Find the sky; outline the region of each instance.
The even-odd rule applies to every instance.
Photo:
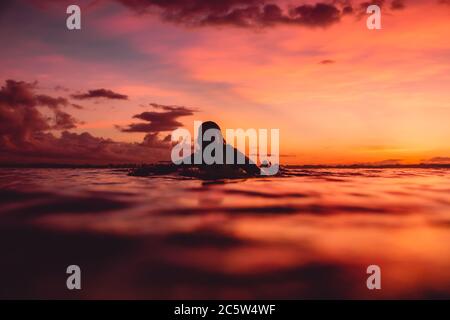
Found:
[[[369,30],[366,25],[368,3],[354,0],[315,1],[235,0],[94,0],[88,1],[20,0],[1,2],[0,7],[0,87],[0,163],[105,163],[153,162],[167,159],[170,153],[170,132],[181,126],[193,132],[193,122],[211,120],[226,128],[280,129],[280,162],[287,164],[326,164],[450,162],[450,0],[372,1],[381,7],[382,30]],[[66,9],[69,4],[78,4],[81,9],[81,30],[68,30]]]

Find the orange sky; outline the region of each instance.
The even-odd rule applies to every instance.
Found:
[[[70,110],[70,114],[84,123],[70,131],[78,133],[87,132],[95,136],[126,142],[140,142],[146,133],[123,133],[116,128],[134,122],[133,115],[146,111],[150,102],[184,106],[198,110],[194,115],[178,119],[188,128],[192,128],[194,120],[215,120],[223,128],[280,128],[281,163],[320,164],[375,162],[391,159],[399,159],[406,163],[419,162],[425,159],[450,156],[450,5],[431,1],[405,1],[405,9],[391,10],[387,4],[382,10],[382,30],[367,30],[364,16],[346,15],[338,22],[326,27],[313,27],[281,24],[264,28],[244,28],[231,25],[193,27],[166,21],[153,14],[139,14],[116,3],[102,1],[83,7],[83,30],[74,32],[64,31],[64,23],[60,26],[61,7],[53,4],[35,7],[26,1],[22,4],[33,9],[34,32],[23,26],[11,26],[17,8],[11,8],[1,19],[1,40],[13,42],[0,56],[4,62],[0,68],[1,80],[14,79],[30,82],[37,81],[41,93],[64,96],[97,88],[105,88],[127,95],[130,99],[122,101],[82,100],[83,110]],[[64,86],[67,91],[55,90],[55,86]]]

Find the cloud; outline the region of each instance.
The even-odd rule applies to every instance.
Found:
[[[405,8],[405,4],[403,0],[393,0],[391,3],[391,9],[394,10],[401,10]]]
[[[394,166],[401,165],[403,161],[402,159],[387,159],[385,160],[370,162],[356,163],[356,165],[371,166]]]
[[[182,106],[170,106],[151,103],[150,105],[156,109],[160,109],[164,111],[161,112],[149,111],[138,114],[132,118],[140,119],[146,122],[135,123],[131,123],[126,127],[117,127],[123,132],[139,132],[152,133],[164,131],[171,131],[177,128],[182,127],[182,123],[177,120],[181,117],[193,115],[196,110],[192,109]]]
[[[423,163],[428,164],[450,164],[450,157],[444,157],[440,156],[438,157],[434,157],[430,159],[422,161]]]
[[[60,97],[55,98],[47,95],[36,95],[35,97],[36,101],[36,105],[46,106],[53,109],[57,109],[62,106],[68,106],[69,102],[66,98]]]
[[[148,163],[158,161],[162,159],[168,159],[168,151],[161,148],[157,149],[135,143],[127,143],[117,142],[110,139],[95,137],[86,132],[79,134],[66,131],[62,131],[60,138],[49,132],[36,132],[32,139],[25,145],[18,146],[14,145],[5,146],[0,144],[0,163],[13,163],[17,164],[24,163],[28,164],[33,163],[53,163],[76,164],[101,164]]]
[[[10,143],[20,144],[28,142],[34,133],[53,129],[57,130],[75,128],[78,121],[68,114],[59,108],[70,105],[67,99],[59,97],[55,98],[47,95],[40,95],[35,93],[36,83],[29,83],[21,81],[7,80],[0,90],[0,143],[3,145]],[[38,110],[38,107],[48,107],[52,112],[53,116],[46,116]]]
[[[0,91],[0,104],[4,105],[8,105],[11,107],[35,107],[41,104],[49,105],[53,107],[60,103],[65,103],[64,98],[53,98],[48,96],[42,95],[35,95],[33,91],[36,87],[38,83],[28,83],[21,81],[9,80],[5,80],[5,86],[2,87]]]
[[[344,7],[343,5],[342,11],[342,15],[349,15],[354,13],[354,10],[352,6],[348,4],[347,3]]]
[[[113,0],[140,15],[155,15],[166,21],[187,26],[201,27],[208,26],[231,26],[247,28],[262,28],[280,25],[292,25],[308,27],[326,27],[340,21],[343,16],[355,14],[356,16],[361,17],[366,14],[366,10],[369,5],[375,4],[381,7],[385,6],[386,0],[373,0],[369,1],[355,0],[316,0],[317,2],[310,0],[295,0],[291,1],[277,0]],[[395,10],[403,9],[405,5],[403,0],[392,0],[388,9]],[[53,4],[55,0],[33,0],[44,5]],[[99,2],[95,5],[110,5],[107,1]],[[437,0],[447,4],[449,0]]]
[[[333,64],[337,61],[334,60],[326,59],[321,61],[320,60],[319,64],[323,64],[325,65],[329,64]]]
[[[340,19],[340,11],[334,5],[322,3],[318,3],[314,5],[305,5],[299,6],[291,11],[291,15],[294,19],[294,22],[310,26],[326,26],[339,21]]]
[[[66,92],[70,91],[69,89],[65,87],[60,85],[56,85],[54,88],[55,91],[61,91]]]
[[[229,25],[244,27],[263,27],[284,24],[301,25],[311,27],[321,26],[324,27],[339,21],[342,15],[352,12],[351,6],[345,5],[337,5],[330,3],[303,4],[295,6],[289,10],[285,10],[279,5],[263,0],[233,0],[215,1],[193,0],[189,1],[175,0],[168,1],[152,0],[117,0],[125,6],[141,14],[159,14],[162,19],[171,22],[194,26]]]
[[[143,142],[140,145],[148,147],[160,149],[164,149],[168,148],[172,146],[171,141],[171,135],[166,135],[164,139],[160,139],[158,133],[148,133],[144,138]]]
[[[381,8],[384,6],[385,2],[385,0],[372,0],[370,1],[364,1],[359,4],[359,8],[362,14],[366,14],[366,12],[367,8],[371,5],[376,5],[380,7]]]
[[[54,113],[54,125],[50,128],[57,130],[64,130],[76,128],[76,127],[79,122],[74,117],[69,114],[65,112],[60,110],[56,110]]]
[[[368,6],[372,5],[376,5],[380,7],[383,7],[386,1],[384,0],[373,0],[369,1],[364,1],[360,3],[360,7],[367,9]]]
[[[353,5],[353,11],[355,14],[357,18],[363,18],[367,16],[367,8],[372,5],[376,5],[380,7],[381,8],[383,13],[387,11],[389,9],[393,11],[396,10],[398,11],[404,8],[400,8],[396,7],[399,6],[401,2],[402,3],[404,7],[404,1],[398,1],[394,0],[391,2],[391,6],[386,6],[387,1],[385,0],[371,0],[369,1],[364,1],[357,3]],[[399,3],[394,3],[394,2],[398,2]]]
[[[36,94],[36,83],[30,83],[22,81],[8,80],[0,90],[0,163],[64,163],[77,164],[84,163],[95,164],[152,162],[169,158],[170,137],[159,140],[156,132],[149,133],[142,143],[124,143],[93,136],[87,132],[81,133],[73,133],[66,130],[75,128],[79,122],[71,115],[60,108],[66,106],[73,106],[64,98]],[[182,107],[160,106],[166,113],[176,116],[190,113]],[[51,113],[47,116],[39,109],[43,107],[48,109]],[[62,131],[59,136],[55,135],[54,130]]]
[[[80,110],[84,109],[84,107],[80,105],[72,103],[71,106],[76,109]]]
[[[377,165],[398,165],[402,164],[403,159],[386,159],[388,160],[384,160],[376,162],[372,162],[372,164]]]
[[[109,99],[124,100],[128,100],[128,96],[114,92],[115,91],[101,88],[103,89],[98,89],[90,90],[86,93],[77,94],[73,94],[71,97],[75,99],[82,100],[86,99],[103,98]]]

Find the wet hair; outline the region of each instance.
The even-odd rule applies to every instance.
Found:
[[[201,124],[198,129],[198,137],[197,137],[199,144],[204,135],[206,131],[211,129],[215,129],[219,131],[220,134],[221,132],[221,130],[218,124],[212,121],[206,121]],[[204,140],[202,144],[202,149],[204,149],[207,145],[211,143],[211,142],[205,144]]]

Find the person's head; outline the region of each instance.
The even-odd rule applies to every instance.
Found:
[[[220,128],[215,122],[211,121],[205,121],[207,122],[203,122],[199,127],[198,132],[198,137],[197,137],[199,145],[201,144],[203,149],[208,145],[214,141],[212,141],[210,142],[202,140],[204,136],[205,132],[211,129],[218,130],[218,131],[221,135],[221,130]]]

